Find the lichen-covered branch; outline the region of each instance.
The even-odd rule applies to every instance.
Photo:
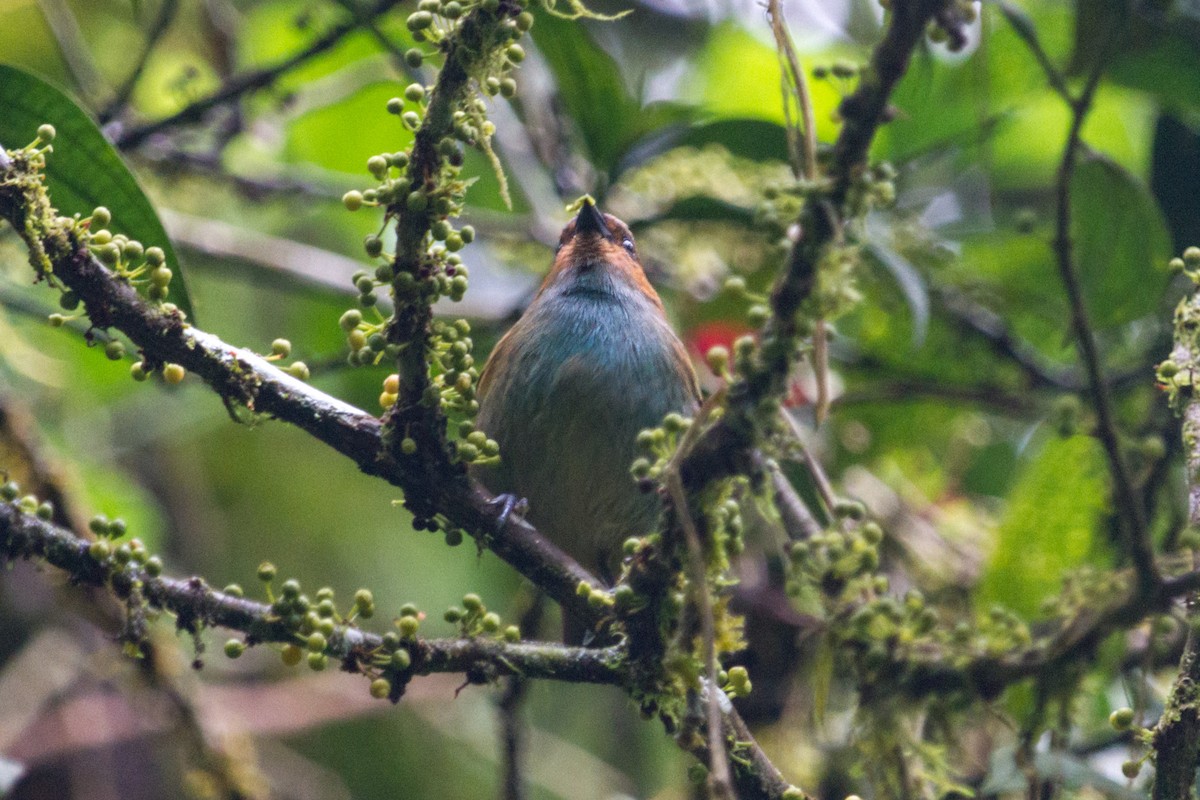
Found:
[[[846,202],[853,186],[865,171],[869,146],[885,118],[889,96],[906,72],[912,55],[929,25],[945,4],[945,0],[894,1],[885,35],[876,48],[855,92],[844,99],[839,109],[844,123],[833,149],[829,192],[809,197],[794,227],[793,243],[770,299],[772,317],[764,332],[761,358],[746,376],[730,386],[726,414],[700,437],[681,463],[681,473],[687,488],[695,490],[715,479],[749,471],[751,467],[749,451],[756,445],[760,418],[773,419],[773,408],[760,415],[761,405],[776,403],[786,390],[786,381],[800,343],[803,330],[799,310],[815,289],[819,264],[826,253],[841,237]]]
[[[36,273],[49,274],[80,297],[94,327],[118,329],[131,339],[151,363],[176,363],[200,377],[224,399],[297,426],[351,459],[363,470],[407,491],[416,482],[432,501],[459,526],[478,534],[491,550],[582,619],[595,619],[597,611],[575,592],[580,581],[595,582],[592,576],[518,517],[511,517],[501,533],[497,533],[497,509],[489,505],[489,496],[464,479],[442,480],[431,474],[413,475],[413,459],[400,463],[379,457],[386,449],[379,419],[320,391],[278,369],[261,356],[191,326],[176,314],[155,307],[93,257],[72,220],[57,217],[36,171],[24,154],[14,151],[0,175],[0,218],[9,221],[28,247]]]
[[[181,629],[195,632],[205,627],[219,626],[244,633],[251,643],[296,644],[298,631],[270,605],[213,589],[202,578],[173,578],[154,574],[142,564],[97,558],[90,550],[93,543],[23,510],[14,502],[0,502],[0,556],[5,561],[36,558],[66,572],[74,583],[92,586],[107,586],[127,601],[136,587],[148,607],[172,613]],[[481,682],[509,675],[587,683],[620,684],[624,676],[621,653],[616,647],[591,649],[536,642],[507,642],[483,637],[428,639],[414,637],[401,641],[411,658],[408,674],[462,673]],[[327,654],[355,672],[370,661],[373,654],[386,648],[382,637],[350,625],[340,625],[329,639]]]
[[[1197,763],[1200,758],[1200,637],[1197,630],[1196,604],[1200,599],[1200,592],[1193,591],[1188,597],[1189,627],[1176,678],[1165,704],[1162,716],[1154,730],[1153,748],[1156,767],[1153,790],[1154,800],[1166,800],[1192,796]],[[1188,522],[1194,528],[1200,525],[1200,399],[1195,396],[1191,375],[1200,362],[1200,295],[1194,293],[1181,301],[1175,313],[1175,340],[1170,359],[1172,375],[1165,377],[1172,381],[1172,400],[1182,419],[1181,432],[1185,455],[1188,498]],[[1177,376],[1185,376],[1185,380],[1176,380]]]

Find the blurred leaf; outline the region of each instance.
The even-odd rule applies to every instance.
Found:
[[[52,123],[57,129],[55,152],[47,158],[46,177],[51,199],[61,214],[68,216],[77,213],[87,216],[98,206],[106,206],[112,213],[111,229],[149,246],[160,246],[166,254],[167,263],[175,269],[170,298],[195,323],[195,316],[184,280],[182,266],[155,210],[132,174],[87,112],[63,92],[39,78],[13,66],[0,64],[0,139],[0,143],[9,148],[22,147],[35,139],[37,128],[44,123]]]
[[[709,196],[696,195],[679,199],[668,208],[657,214],[634,222],[632,226],[635,231],[666,221],[712,221],[736,223],[748,226],[753,222],[753,210]]]
[[[1093,546],[1095,533],[1108,508],[1108,476],[1100,444],[1093,438],[1081,435],[1068,438],[1051,438],[1019,474],[1010,495],[1008,507],[996,533],[996,548],[980,584],[980,605],[999,603],[1031,618],[1038,613],[1041,600],[1057,592],[1065,571],[1084,565]]]
[[[1154,311],[1169,279],[1166,264],[1171,254],[1171,240],[1161,213],[1146,187],[1123,168],[1104,158],[1090,158],[1078,164],[1072,186],[1071,200],[1076,258],[1093,324],[1101,328],[1127,323]]]
[[[670,126],[638,142],[627,152],[622,164],[623,170],[645,162],[656,156],[678,147],[702,148],[711,144],[721,145],[733,155],[757,161],[787,161],[789,157],[787,149],[786,131],[782,125],[775,122],[750,118],[737,118],[712,121],[689,126],[683,125]]]
[[[554,75],[560,98],[567,113],[575,122],[591,157],[593,165],[613,178],[621,170],[634,164],[622,164],[623,156],[636,142],[656,130],[685,119],[690,113],[685,106],[668,103],[655,103],[645,106],[627,90],[618,64],[610,55],[592,41],[581,24],[545,14],[540,16],[532,31],[534,41]]]
[[[1023,793],[1029,785],[1031,771],[1040,780],[1050,781],[1066,789],[1076,791],[1084,787],[1094,790],[1099,796],[1116,800],[1135,800],[1146,797],[1144,793],[1136,791],[1116,782],[1094,769],[1083,759],[1061,751],[1035,752],[1032,764],[1018,764],[1015,747],[1002,747],[992,752],[988,772],[979,791],[981,795],[990,796],[1013,793]]]

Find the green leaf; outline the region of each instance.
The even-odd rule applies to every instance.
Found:
[[[1093,548],[1095,533],[1108,510],[1108,475],[1100,444],[1093,437],[1081,436],[1050,439],[1020,473],[1009,497],[1008,507],[996,533],[996,548],[980,584],[979,598],[982,604],[998,603],[1030,617],[1038,613],[1040,600],[1056,592],[1066,571],[1086,564]]]
[[[532,32],[534,42],[554,75],[561,100],[569,116],[575,121],[594,165],[614,178],[623,169],[631,165],[622,163],[623,158],[632,146],[652,132],[685,119],[689,112],[684,106],[668,103],[653,103],[645,106],[627,90],[617,61],[589,38],[583,26],[547,14],[540,16]]]
[[[154,208],[134,177],[88,113],[67,94],[36,76],[10,65],[0,64],[0,143],[11,149],[25,146],[36,138],[37,127],[45,123],[53,124],[57,131],[53,153],[47,159],[45,174],[52,201],[61,214],[68,216],[78,213],[87,217],[96,206],[106,206],[112,213],[111,231],[122,233],[146,246],[160,246],[166,254],[167,262],[175,271],[170,298],[194,322],[195,316],[183,277],[182,265]]]
[[[1124,168],[1104,158],[1091,157],[1077,165],[1071,189],[1072,230],[1076,260],[1093,324],[1099,328],[1122,325],[1156,311],[1170,275],[1166,267],[1171,254],[1171,239],[1160,210],[1146,187]]]

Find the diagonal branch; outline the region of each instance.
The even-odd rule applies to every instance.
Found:
[[[240,74],[230,79],[217,91],[192,103],[168,117],[127,128],[114,137],[113,144],[120,149],[136,148],[152,136],[170,129],[200,121],[212,109],[238,100],[245,95],[273,85],[280,77],[336,46],[350,32],[356,29],[363,21],[383,14],[400,4],[401,0],[376,0],[375,4],[360,16],[333,27],[301,51],[275,64]]]
[[[7,171],[0,172],[0,219],[7,219],[24,240],[31,253],[44,253],[55,277],[83,299],[93,326],[121,329],[154,363],[177,363],[199,376],[223,398],[295,425],[351,459],[367,474],[378,476],[403,489],[428,480],[393,461],[378,458],[385,448],[379,419],[293,378],[251,351],[228,344],[214,336],[184,323],[178,316],[156,309],[95,259],[68,220],[58,221],[40,190],[40,185],[15,158]],[[499,512],[482,489],[464,479],[438,481],[432,499],[443,513],[550,595],[582,619],[596,621],[599,613],[575,592],[580,582],[596,583],[595,578],[518,517],[510,517],[502,531],[497,530]]]
[[[770,300],[772,316],[764,333],[761,362],[746,377],[730,387],[728,407],[724,416],[701,436],[680,465],[685,485],[692,491],[719,478],[746,471],[750,464],[750,450],[756,445],[760,406],[780,399],[786,389],[787,377],[801,338],[800,309],[815,288],[819,261],[840,238],[845,202],[865,167],[871,142],[885,120],[888,99],[907,69],[912,55],[933,18],[946,4],[941,0],[916,0],[893,3],[888,29],[875,50],[855,92],[844,99],[839,110],[844,124],[835,144],[829,174],[832,185],[825,198],[815,197],[806,202],[796,225],[796,235]]]

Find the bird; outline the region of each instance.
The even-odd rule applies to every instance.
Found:
[[[656,495],[641,490],[630,473],[631,463],[640,455],[636,437],[644,429],[658,427],[670,411],[691,417],[700,403],[699,383],[688,352],[668,321],[661,300],[648,281],[629,227],[616,217],[601,212],[589,196],[584,198],[576,216],[563,228],[552,267],[526,310],[492,350],[480,375],[477,392],[479,410],[475,425],[499,444],[499,463],[474,468],[476,478],[511,509],[519,498],[523,516],[557,546],[610,586],[618,574],[623,541],[652,532],[660,509]]]

